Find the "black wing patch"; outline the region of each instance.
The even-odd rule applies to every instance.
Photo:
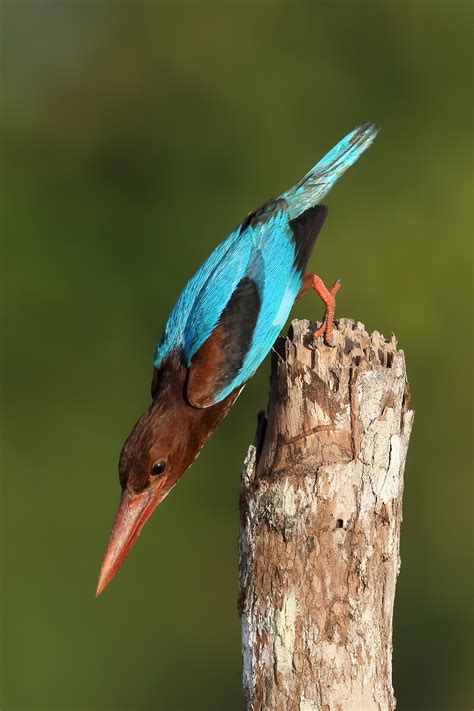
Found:
[[[296,247],[295,261],[295,265],[302,273],[306,268],[306,266],[315,244],[318,235],[325,221],[328,211],[326,207],[322,205],[317,205],[308,209],[298,217],[290,221],[291,226]]]
[[[190,366],[187,387],[187,396],[190,403],[196,407],[208,407],[214,404],[216,396],[233,381],[239,372],[250,347],[261,306],[261,299],[257,285],[254,280],[246,276],[238,284],[225,308],[217,325],[209,337],[197,351],[193,357]]]

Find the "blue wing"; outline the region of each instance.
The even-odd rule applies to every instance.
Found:
[[[188,397],[191,403],[199,407],[206,407],[221,401],[250,378],[268,353],[286,321],[301,286],[303,271],[317,235],[325,219],[326,209],[320,205],[307,210],[301,218],[290,222],[287,201],[280,199],[271,201],[254,213],[222,243],[215,250],[186,286],[172,312],[156,350],[154,364],[157,369],[164,357],[176,347],[182,351],[189,371],[188,386]]]
[[[184,352],[190,372],[188,395],[193,404],[204,406],[220,401],[248,380],[269,351],[287,318],[301,284],[301,273],[295,270],[295,247],[289,222],[287,204],[282,200],[267,208],[265,215],[260,215],[243,229],[237,242],[233,245],[220,269],[214,272],[196,301],[187,323]],[[205,352],[198,353],[201,346]]]
[[[239,236],[240,226],[218,245],[205,262],[187,283],[169,317],[160,340],[157,345],[154,357],[154,365],[157,369],[164,358],[175,348],[183,348],[189,318],[192,310],[204,289],[214,275],[228,273],[226,288],[230,289],[233,282],[232,275],[225,267],[228,253],[236,249],[239,253]],[[202,327],[203,339],[212,329],[212,325],[216,323],[223,307],[221,303],[216,300],[211,311],[207,315]],[[244,248],[245,253],[245,245],[240,244],[240,249]],[[245,263],[244,254],[241,261]]]
[[[303,221],[290,222],[287,202],[280,199],[270,202],[248,218],[241,227],[239,235],[215,270],[210,274],[189,314],[185,330],[184,353],[190,373],[188,383],[188,398],[196,406],[205,407],[222,400],[251,377],[271,348],[287,319],[301,285],[302,268],[305,264],[317,234],[323,223],[326,212],[325,208],[319,206],[309,211]]]
[[[186,286],[171,314],[155,353],[154,365],[158,368],[165,355],[175,348],[181,349],[190,372],[189,385],[190,399],[195,405],[206,406],[224,399],[228,394],[248,380],[266,355],[287,319],[301,284],[301,266],[296,259],[303,246],[303,240],[297,243],[289,219],[287,202],[281,200],[270,202],[254,213],[222,243],[215,250]]]

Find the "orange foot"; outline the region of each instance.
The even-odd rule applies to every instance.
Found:
[[[329,292],[324,283],[320,277],[314,274],[308,272],[303,277],[302,286],[296,300],[298,300],[308,289],[313,288],[325,304],[325,314],[322,326],[314,334],[316,339],[324,335],[326,343],[330,344],[332,340],[332,336],[335,307],[335,296],[341,285],[341,279],[337,279]]]

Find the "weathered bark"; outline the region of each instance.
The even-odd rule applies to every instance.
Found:
[[[369,337],[363,325],[341,318],[334,332],[333,347],[313,342],[314,326],[305,321],[293,322],[288,338],[278,340],[273,353],[268,419],[260,419],[256,446],[250,447],[241,484],[240,594],[243,640],[244,685],[247,709],[254,711],[387,711],[395,707],[391,676],[392,622],[396,580],[400,566],[399,540],[402,511],[403,473],[412,422],[403,351],[398,351],[394,337],[388,342],[376,331]]]

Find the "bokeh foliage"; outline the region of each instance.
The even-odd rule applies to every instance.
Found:
[[[6,711],[241,709],[240,634],[236,605],[239,470],[255,426],[255,413],[266,404],[268,365],[262,368],[179,487],[153,517],[116,580],[98,602],[93,597],[96,576],[119,495],[115,462],[123,439],[147,403],[153,349],[168,312],[187,278],[212,249],[252,208],[288,187],[346,132],[363,120],[375,120],[383,129],[375,144],[328,197],[330,215],[310,264],[327,280],[344,277],[337,310],[389,335],[393,329],[406,352],[416,417],[406,476],[401,568],[395,609],[394,682],[401,711],[468,709],[473,701],[470,685],[471,536],[470,377],[472,366],[470,299],[472,222],[471,173],[472,10],[469,3],[420,0],[416,2],[209,3],[33,2],[4,2],[1,9],[2,253],[2,472],[1,707]],[[318,300],[307,297],[294,309],[295,316],[317,318],[322,311]]]

